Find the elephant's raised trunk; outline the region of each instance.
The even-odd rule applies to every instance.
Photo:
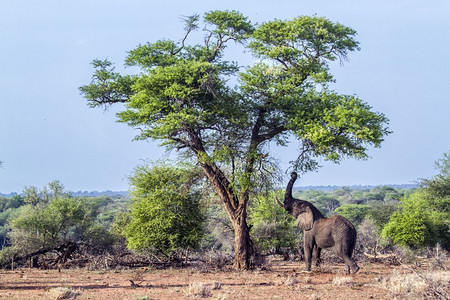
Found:
[[[287,186],[285,193],[285,202],[288,199],[292,199],[292,191],[293,185],[297,178],[297,174],[296,172],[292,172],[291,174],[291,178]]]

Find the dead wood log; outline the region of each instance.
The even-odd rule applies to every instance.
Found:
[[[9,267],[13,268],[13,264],[16,263],[25,262],[30,267],[37,267],[39,263],[39,256],[44,255],[50,252],[62,253],[58,254],[58,258],[54,261],[53,266],[59,262],[66,262],[77,249],[76,243],[69,241],[57,246],[58,247],[46,248],[40,249],[30,253],[20,256],[13,255],[11,262],[6,262],[0,265],[0,267]]]

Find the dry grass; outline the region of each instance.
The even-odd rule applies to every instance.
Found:
[[[58,288],[53,288],[48,291],[48,295],[49,299],[62,300],[69,300],[76,299],[81,293],[80,291],[76,291],[68,288],[60,287],[56,287]]]
[[[316,293],[313,293],[309,295],[307,299],[312,300],[319,300],[321,299],[320,295]]]
[[[212,290],[210,285],[209,284],[201,283],[191,283],[186,290],[186,295],[192,297],[206,298],[212,296]]]
[[[395,295],[423,299],[450,299],[450,271],[432,271],[425,273],[420,273],[416,272],[409,274],[402,274],[395,272],[390,276],[380,280],[380,284],[384,289],[388,290]]]
[[[50,296],[50,289],[61,287],[70,288],[76,292],[80,289],[83,294],[75,299],[85,299],[107,300],[118,299],[142,300],[157,299],[204,299],[221,300],[244,299],[303,299],[307,300],[330,299],[336,300],[363,299],[448,299],[448,282],[450,267],[450,261],[447,261],[447,270],[434,270],[434,276],[427,276],[432,269],[430,258],[421,258],[418,265],[387,266],[382,263],[361,264],[361,271],[355,275],[345,275],[343,263],[331,265],[331,272],[325,273],[315,270],[311,272],[304,272],[304,263],[298,262],[274,261],[271,270],[263,270],[243,272],[224,270],[206,273],[194,268],[170,269],[161,270],[155,269],[142,272],[135,269],[127,270],[91,271],[84,269],[62,270],[40,270],[34,269],[0,270],[0,299],[57,299],[61,294]],[[403,287],[406,283],[401,282],[405,275],[414,276],[414,270],[427,278],[427,281],[417,275],[414,280],[424,280],[429,286],[408,293],[408,288]],[[391,291],[390,283],[396,281],[402,293]],[[134,288],[130,287],[130,280],[136,280],[135,285],[144,280],[142,284]],[[344,277],[352,277],[352,282]],[[392,276],[397,274],[400,278]]]
[[[216,290],[221,289],[221,285],[222,286],[220,282],[215,282],[211,284],[203,283],[193,283],[189,285],[185,292],[187,296],[201,298],[207,298],[212,296],[212,290]]]
[[[337,276],[333,278],[332,285],[337,286],[353,285],[354,283],[354,281],[352,277],[348,276]]]
[[[292,286],[296,285],[299,281],[297,280],[296,276],[292,275],[289,275],[284,282],[284,285],[288,286]]]

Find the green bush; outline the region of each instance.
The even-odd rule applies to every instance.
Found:
[[[272,192],[266,195],[259,195],[254,198],[249,208],[249,214],[250,224],[253,225],[251,233],[254,242],[258,249],[268,252],[276,252],[278,249],[287,247],[294,248],[298,242],[300,234],[300,232],[293,217],[286,213],[285,209],[279,206],[276,202],[275,197],[282,198],[282,195],[276,195],[276,192]]]
[[[46,250],[55,248],[69,241],[78,243],[81,242],[88,246],[91,250],[98,251],[102,251],[108,249],[113,243],[112,236],[106,229],[96,221],[96,212],[84,199],[71,197],[67,194],[62,192],[62,186],[57,180],[49,185],[53,193],[48,193],[46,187],[42,192],[32,186],[25,189],[33,201],[25,201],[27,204],[16,209],[8,216],[7,228],[10,245],[4,249],[10,252],[13,251],[15,255],[19,256],[40,250]]]
[[[75,198],[52,198],[48,204],[27,205],[19,216],[11,221],[11,233],[10,233],[12,245],[23,254],[41,249],[47,249],[55,247],[67,241],[82,241],[87,243],[94,248],[101,248],[106,247],[105,239],[111,239],[107,232],[99,224],[95,222],[81,199]],[[95,239],[93,233],[97,233]]]
[[[398,210],[394,212],[389,222],[383,229],[382,236],[390,237],[395,244],[403,245],[418,248],[425,246],[434,246],[439,243],[448,250],[450,249],[450,177],[449,170],[450,161],[450,154],[445,154],[444,158],[436,162],[440,170],[440,174],[430,179],[422,180],[422,187],[410,195],[401,200]]]
[[[431,243],[431,236],[429,215],[426,211],[426,204],[423,200],[423,196],[422,192],[418,192],[401,200],[399,209],[392,214],[390,220],[382,230],[382,237],[390,237],[394,243],[403,246],[407,246],[413,248],[418,248]]]
[[[392,215],[396,210],[398,206],[398,201],[378,201],[375,203],[371,203],[370,208],[365,217],[372,220],[377,228],[380,233],[382,228],[388,223]]]
[[[131,220],[123,232],[128,241],[128,247],[135,250],[144,251],[150,250],[170,256],[179,250],[186,248],[198,248],[203,235],[204,216],[200,206],[201,195],[198,183],[197,172],[193,173],[191,169],[166,165],[158,165],[150,166],[146,165],[137,168],[130,179],[132,187],[131,195],[132,197]]]

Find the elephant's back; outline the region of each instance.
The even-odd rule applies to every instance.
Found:
[[[334,228],[341,230],[346,231],[352,234],[355,234],[356,236],[356,230],[354,226],[349,220],[344,217],[340,215],[333,215],[333,216],[329,218],[329,219],[333,220]]]

